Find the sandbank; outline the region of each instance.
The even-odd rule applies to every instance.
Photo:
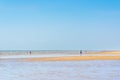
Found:
[[[120,56],[68,56],[64,57],[53,57],[39,58],[32,58],[22,59],[25,61],[70,61],[83,60],[120,60]]]

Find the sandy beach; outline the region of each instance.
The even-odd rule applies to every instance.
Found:
[[[28,58],[22,60],[29,61],[69,61],[82,60],[120,60],[120,56],[72,56],[70,57],[55,57],[41,58]]]
[[[32,52],[32,54],[28,54],[24,53],[26,54],[23,53],[19,55],[17,54],[16,56],[15,52],[12,56],[12,54],[10,55],[6,54],[8,55],[0,55],[0,59],[3,60],[15,60],[30,61],[70,61],[74,60],[72,61],[79,60],[120,60],[120,52],[118,51],[107,51],[91,52],[82,52],[84,53],[80,55],[79,51],[59,51],[53,52],[54,51],[50,52]]]
[[[63,80],[61,79],[70,80],[81,80],[79,79],[86,80],[120,80],[120,74],[118,74],[120,71],[120,53],[118,52],[90,52],[84,53],[80,55],[79,51],[58,51],[52,52],[46,51],[48,52],[32,52],[32,54],[22,53],[18,54],[18,52],[14,52],[14,55],[11,51],[10,56],[9,54],[5,52],[3,52],[7,54],[3,55],[5,54],[0,55],[0,70],[1,74],[0,75],[0,79],[5,80],[45,80]]]

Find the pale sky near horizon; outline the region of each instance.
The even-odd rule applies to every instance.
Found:
[[[35,50],[78,50],[82,49],[95,50],[120,50],[120,0],[0,0],[0,50],[30,50],[28,49]]]

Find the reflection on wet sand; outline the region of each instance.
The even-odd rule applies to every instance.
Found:
[[[99,60],[93,61],[93,60],[91,61],[48,61],[32,62],[28,61],[30,62],[13,61],[0,61],[0,73],[1,71],[0,78],[2,80],[35,80],[81,80],[79,79],[84,80],[120,80],[120,73],[119,75],[120,69],[120,61],[118,60],[111,60],[105,61]]]

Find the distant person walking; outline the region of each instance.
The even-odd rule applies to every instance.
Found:
[[[80,50],[80,55],[82,55],[82,50]]]
[[[29,54],[30,52],[30,56],[32,52],[30,50]]]

